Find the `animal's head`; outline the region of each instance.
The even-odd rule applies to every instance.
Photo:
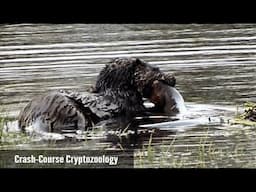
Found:
[[[117,90],[118,89],[122,91],[128,91],[132,90],[137,92],[143,97],[149,98],[151,94],[151,91],[153,83],[156,80],[163,82],[168,85],[174,87],[176,82],[174,75],[164,73],[157,67],[151,65],[140,59],[136,58],[117,58],[113,60],[103,68],[98,77],[95,88],[95,92],[103,92],[109,89]]]

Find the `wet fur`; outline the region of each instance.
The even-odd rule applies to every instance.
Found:
[[[113,60],[102,69],[98,77],[92,93],[82,94],[70,91],[56,91],[39,96],[31,100],[20,113],[18,120],[18,122],[20,129],[24,130],[26,126],[32,125],[35,121],[39,121],[43,126],[45,131],[52,132],[60,132],[66,129],[78,129],[85,130],[102,120],[114,117],[123,116],[129,118],[135,115],[146,111],[146,110],[143,104],[143,97],[149,98],[151,95],[153,81],[158,80],[170,86],[175,86],[175,78],[171,75],[162,73],[157,67],[154,67],[139,59],[135,58],[118,58]]]

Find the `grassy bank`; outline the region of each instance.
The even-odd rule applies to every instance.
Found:
[[[20,132],[11,132],[7,131],[9,128],[8,122],[14,121],[15,119],[11,117],[8,116],[8,113],[1,113],[5,115],[1,115],[0,118],[0,149],[4,149],[10,147],[14,147],[17,145],[21,144],[28,143],[30,139],[29,136],[26,135]]]
[[[135,154],[135,167],[140,168],[224,168],[228,167],[235,168],[256,168],[256,160],[255,156],[256,152],[256,128],[256,122],[249,119],[253,114],[252,111],[256,110],[256,103],[244,103],[241,114],[237,113],[232,120],[227,123],[225,128],[221,128],[221,130],[214,131],[210,128],[205,128],[205,132],[200,132],[196,130],[182,134],[175,134],[171,136],[168,142],[163,143],[153,142],[152,137],[154,140],[154,134],[152,134],[147,144],[144,144],[142,148],[137,150]]]
[[[256,160],[251,153],[256,153],[249,149],[248,149],[246,144],[238,142],[236,143],[226,143],[219,144],[217,139],[215,142],[211,135],[206,132],[204,136],[198,137],[194,139],[193,144],[182,144],[183,136],[173,136],[173,139],[169,141],[169,143],[154,144],[149,140],[148,144],[145,144],[142,149],[138,149],[135,153],[135,167],[138,168],[228,168],[256,168]],[[236,133],[234,133],[233,137],[241,137],[239,131]],[[250,139],[256,139],[254,138],[249,138],[247,142],[251,142]]]

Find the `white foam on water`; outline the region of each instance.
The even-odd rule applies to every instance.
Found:
[[[3,128],[4,132],[20,132],[20,129],[18,127],[18,121],[10,121],[6,122],[6,123]]]
[[[47,132],[44,130],[45,124],[44,125],[40,119],[38,119],[31,125],[26,127],[25,130],[29,135],[34,136],[40,138],[40,140],[61,140],[65,139],[65,136],[61,134],[57,133],[51,133]],[[5,126],[4,127],[4,132],[21,132],[21,131],[18,126],[18,122],[17,120],[15,121],[11,121],[7,122]]]
[[[33,125],[29,126],[26,127],[25,130],[28,134],[29,133],[32,137],[33,135],[33,140],[36,140],[37,137],[39,140],[56,140],[54,141],[60,140],[64,140],[65,138],[65,136],[61,134],[57,133],[53,133],[40,130],[40,128],[38,127],[34,127],[35,124],[36,126],[40,126],[40,124],[36,123],[33,124]]]
[[[198,125],[206,125],[227,124],[230,118],[231,117],[228,117],[233,110],[227,107],[226,109],[224,106],[218,108],[218,106],[205,105],[197,104],[189,104],[188,107],[188,111],[187,109],[186,115],[179,116],[180,114],[176,116],[178,120],[171,121],[173,120],[157,123],[139,125],[139,127],[144,128],[158,128],[162,130],[166,130],[179,131],[177,132],[188,130],[193,128],[197,126]],[[225,113],[229,114],[228,116],[224,115]]]
[[[216,105],[205,104],[189,103],[185,104],[184,100],[182,96],[176,88],[170,87],[171,94],[170,94],[173,100],[175,100],[177,109],[179,110],[179,113],[173,117],[179,119],[177,120],[171,121],[173,120],[158,123],[148,124],[139,125],[139,127],[144,128],[148,128],[157,127],[161,129],[162,130],[185,131],[185,130],[190,129],[196,126],[197,125],[216,124],[220,124],[224,123],[228,121],[228,117],[224,117],[227,116],[231,116],[229,115],[235,113],[236,109],[235,107]]]

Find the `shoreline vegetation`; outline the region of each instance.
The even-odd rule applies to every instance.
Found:
[[[28,143],[30,142],[30,137],[24,133],[18,132],[9,132],[8,129],[9,131],[8,123],[13,122],[16,120],[14,117],[10,117],[8,111],[2,110],[0,106],[0,144],[0,149],[4,149],[15,148],[17,147],[17,145]]]
[[[206,168],[210,167],[213,168],[223,167],[223,163],[230,165],[227,167],[256,167],[256,161],[254,157],[250,158],[245,163],[243,160],[247,150],[245,146],[239,142],[227,147],[220,147],[209,134],[209,129],[207,129],[203,135],[193,139],[193,143],[196,144],[196,147],[187,146],[183,143],[184,135],[178,135],[174,134],[172,137],[173,139],[163,145],[155,144],[154,141],[154,130],[150,135],[147,142],[140,149],[136,149],[134,153],[134,162],[135,168],[185,168],[189,167],[192,168]],[[14,120],[14,118],[9,118],[6,112],[0,117],[0,148],[3,149],[13,148],[21,144],[30,143],[30,137],[24,133],[6,132],[4,129],[8,122]],[[236,115],[234,117],[229,123],[229,125],[238,125],[255,128],[256,126],[256,121],[254,121],[256,116],[256,103],[248,102],[243,105],[244,112]],[[247,135],[248,139],[254,139],[254,136],[252,136],[244,130],[235,128],[235,129],[226,130],[231,132],[235,137],[239,137],[239,135]],[[181,144],[185,145],[183,150],[180,149]]]
[[[179,136],[175,135],[169,145],[156,146],[152,140],[152,134],[147,144],[143,145],[142,149],[137,150],[135,154],[135,167],[142,168],[223,168],[227,167],[246,168],[256,168],[256,160],[253,155],[246,157],[250,151],[243,143],[236,143],[219,146],[217,141],[211,139],[207,129],[206,132],[200,137],[195,138],[196,147],[184,147],[184,150],[180,153],[179,148],[184,141],[184,135]],[[227,131],[231,135],[239,140],[242,134],[244,136],[249,140],[256,141],[255,135],[251,133],[256,127],[256,103],[250,102],[246,102],[243,106],[243,113],[237,113],[232,120],[227,123],[231,126]],[[248,127],[244,129],[235,127],[232,129],[232,125],[236,125]],[[227,166],[223,166],[224,163]],[[245,156],[246,160],[244,160]]]
[[[243,107],[244,112],[241,114],[237,114],[231,122],[231,124],[238,124],[246,126],[255,126],[256,128],[256,103],[250,102],[246,102]]]

